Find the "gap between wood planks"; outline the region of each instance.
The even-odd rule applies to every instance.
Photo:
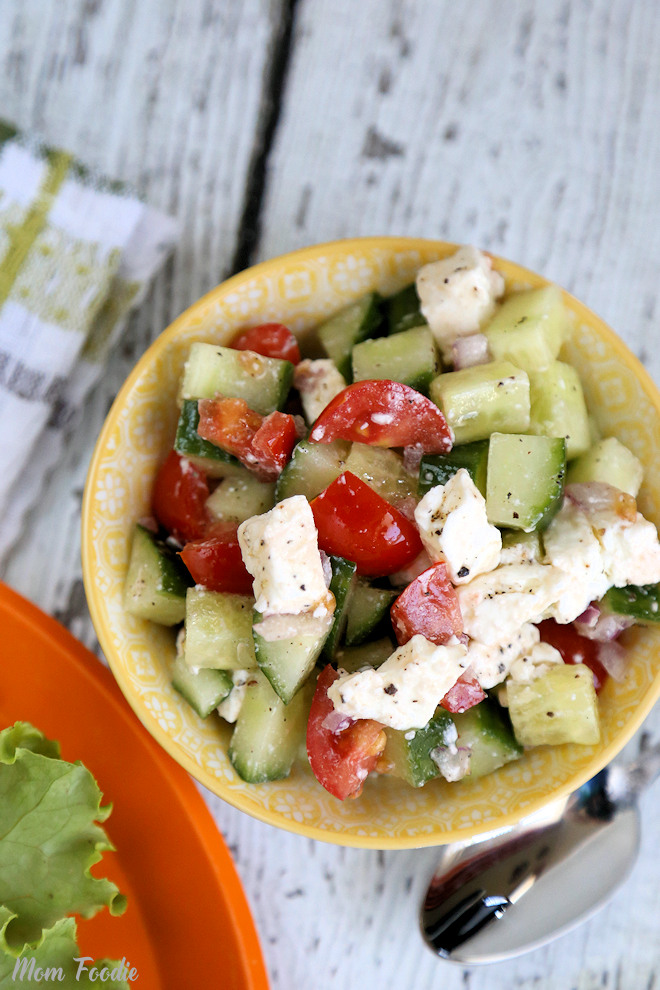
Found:
[[[272,18],[277,22],[274,30],[270,56],[265,67],[262,86],[261,107],[256,126],[252,153],[247,173],[241,217],[236,238],[236,246],[228,274],[232,275],[250,266],[258,245],[261,229],[262,210],[267,179],[268,161],[275,137],[280,117],[292,50],[296,11],[299,0],[280,0],[279,13],[276,7]]]

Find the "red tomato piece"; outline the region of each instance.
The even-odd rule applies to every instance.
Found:
[[[445,563],[438,563],[426,569],[410,583],[394,602],[390,611],[393,628],[399,645],[403,645],[416,634],[422,635],[430,641],[440,645],[445,644],[451,636],[458,636],[463,630],[462,616],[456,592],[447,574]]]
[[[385,447],[399,447],[414,446],[425,453],[448,453],[452,446],[452,435],[442,412],[433,402],[411,387],[389,380],[363,380],[349,386],[331,400],[316,421],[310,435],[310,440],[327,444],[337,439]]]
[[[267,481],[275,480],[289,459],[298,437],[294,417],[277,411],[265,417],[250,408],[243,399],[233,398],[198,401],[199,419],[197,431],[201,437],[232,454],[262,480]]]
[[[451,713],[462,713],[485,699],[486,695],[474,673],[468,669],[461,676],[440,702],[441,706]]]
[[[196,584],[200,584],[212,591],[246,595],[251,595],[253,590],[253,579],[245,567],[237,537],[237,527],[220,523],[213,526],[204,538],[189,542],[185,545],[180,555]]]
[[[331,665],[327,665],[319,676],[309,715],[307,731],[307,751],[311,767],[317,779],[327,791],[341,800],[358,797],[362,790],[364,781],[369,773],[374,770],[385,745],[386,738],[381,724],[371,719],[353,720],[345,729],[335,732],[324,724],[327,718],[335,710],[326,692],[339,675]]]
[[[287,360],[294,364],[299,363],[301,356],[298,343],[294,334],[284,325],[276,323],[267,323],[249,329],[240,333],[234,340],[231,346],[235,349],[255,351],[263,356]]]
[[[559,651],[565,663],[586,665],[593,672],[594,684],[597,694],[601,690],[609,675],[598,658],[598,643],[579,634],[572,624],[560,624],[552,619],[547,619],[538,624],[542,642],[548,643]]]
[[[271,470],[274,477],[277,477],[289,460],[298,438],[298,434],[293,416],[276,411],[266,417],[252,439],[252,452],[261,467],[266,471]]]
[[[344,472],[310,503],[318,532],[319,547],[327,554],[341,556],[355,562],[359,573],[372,576],[384,576],[402,569],[412,562],[423,547],[416,527],[396,509],[351,472]]]
[[[158,472],[155,482],[152,497],[152,510],[157,520],[172,536],[183,542],[196,539],[204,533],[207,523],[205,503],[209,495],[208,483],[204,474],[188,460],[172,450]]]

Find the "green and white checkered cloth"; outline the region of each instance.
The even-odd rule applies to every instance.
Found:
[[[64,151],[44,147],[18,134],[14,128],[0,121],[0,562],[20,535],[28,510],[40,499],[48,473],[61,457],[66,437],[103,371],[104,360],[123,329],[129,311],[141,301],[151,279],[174,246],[175,221],[153,209],[122,188],[92,175]]]

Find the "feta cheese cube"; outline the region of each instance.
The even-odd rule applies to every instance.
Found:
[[[509,676],[511,680],[522,683],[529,683],[544,674],[553,666],[557,664],[563,664],[563,659],[559,651],[547,643],[538,642],[531,650],[515,660],[510,669]]]
[[[245,566],[254,579],[255,609],[263,615],[292,615],[313,611],[319,615],[334,611],[334,598],[326,587],[314,520],[310,504],[304,496],[296,495],[284,500],[267,512],[244,521],[238,528],[238,539]]]
[[[604,558],[602,548],[585,513],[576,505],[566,501],[544,534],[544,544],[547,562],[569,576],[571,580],[565,592],[546,614],[561,623],[569,623],[581,615],[592,601],[600,599],[611,584],[604,571]]]
[[[394,729],[403,730],[426,727],[440,701],[456,682],[466,668],[466,647],[454,637],[445,645],[438,646],[417,634],[392,654],[377,670],[372,668],[351,674],[344,673],[329,687],[328,696],[337,711],[352,718],[371,718]]]
[[[643,585],[657,583],[660,579],[660,545],[656,528],[638,512],[632,520],[619,516],[613,511],[603,510],[590,514],[589,518],[602,549],[603,566],[607,587],[611,586],[622,587],[630,584]]]
[[[530,652],[540,640],[539,628],[527,622],[506,642],[495,644],[484,644],[472,639],[468,644],[467,661],[482,687],[487,690],[492,688],[503,681],[516,661]]]
[[[306,420],[310,425],[314,422],[332,399],[346,387],[347,383],[331,359],[304,359],[295,367],[293,383],[295,388],[299,391]]]
[[[499,562],[502,543],[500,531],[488,522],[485,500],[474,484],[467,470],[461,468],[446,484],[433,487],[426,494],[415,509],[415,521],[419,529],[422,541],[432,561],[446,561],[448,573],[453,584],[463,584],[470,581],[477,575],[494,570]]]
[[[233,684],[231,691],[223,701],[217,707],[218,714],[226,721],[230,723],[236,722],[242,706],[250,677],[254,675],[254,671],[248,670],[235,670],[231,672]]]
[[[504,293],[504,281],[501,275],[493,270],[490,257],[472,246],[466,246],[461,248],[451,257],[422,266],[417,276],[416,285],[422,313],[426,319],[447,363],[452,361],[452,345],[456,339],[477,332],[493,314],[496,306],[495,300]]]

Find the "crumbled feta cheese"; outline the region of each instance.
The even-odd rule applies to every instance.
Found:
[[[217,710],[220,716],[226,721],[230,723],[235,723],[237,719],[245,697],[248,682],[254,671],[248,670],[235,670],[231,672],[233,684],[233,687],[225,699],[218,705]]]
[[[463,673],[466,666],[466,647],[454,637],[445,645],[437,646],[420,635],[416,635],[392,654],[378,669],[370,669],[351,674],[344,673],[329,687],[328,696],[337,711],[353,718],[371,718],[394,729],[404,730],[426,727],[440,701]]]
[[[559,651],[549,644],[539,641],[532,649],[515,660],[511,666],[509,676],[512,681],[523,683],[529,683],[544,674],[556,664],[563,664],[563,659]]]
[[[603,566],[608,586],[622,587],[630,584],[643,585],[657,583],[660,579],[660,544],[655,526],[637,511],[634,519],[623,518],[613,510],[601,510],[593,513],[588,513],[589,520],[594,528],[596,537],[602,548]]]
[[[310,425],[314,422],[332,399],[345,388],[347,383],[331,359],[306,359],[299,362],[295,369],[293,383],[295,388],[299,391],[306,420]]]
[[[429,490],[415,509],[415,518],[423,544],[433,561],[445,560],[452,584],[463,584],[470,581],[477,575],[493,570],[499,564],[502,541],[500,531],[488,522],[485,500],[474,484],[467,470],[462,468],[444,485],[438,485]]]
[[[497,644],[484,644],[472,639],[468,644],[467,661],[478,680],[481,687],[487,690],[492,688],[504,680],[513,664],[519,658],[529,653],[540,640],[538,627],[526,622],[508,641]]]
[[[569,623],[581,615],[592,601],[599,599],[604,595],[611,583],[605,575],[602,549],[584,512],[576,505],[566,501],[544,534],[546,561],[570,577],[570,581],[564,593],[548,611],[548,615],[563,623]]]
[[[486,644],[508,643],[525,623],[541,621],[548,609],[564,595],[570,585],[570,577],[556,567],[535,563],[501,566],[487,574],[481,575],[469,583],[458,587],[457,591],[465,632],[472,638]]]
[[[303,495],[298,495],[285,499],[276,505],[272,510],[244,521],[238,528],[238,539],[245,566],[254,579],[255,609],[263,615],[282,614],[294,615],[322,608],[330,612],[334,611],[334,598],[326,587],[313,515],[308,501]]]
[[[452,257],[425,265],[419,271],[416,282],[421,311],[441,349],[445,362],[452,363],[452,345],[456,339],[474,333],[479,330],[495,311],[495,300],[504,293],[504,281],[501,275],[493,270],[490,257],[472,246],[461,247]]]

